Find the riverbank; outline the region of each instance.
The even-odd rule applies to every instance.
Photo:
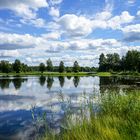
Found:
[[[75,73],[73,72],[69,73],[63,72],[65,73],[53,72],[43,72],[45,73],[37,72],[27,72],[23,73],[23,72],[21,73],[7,73],[9,74],[5,73],[0,73],[0,76],[81,76],[79,77],[84,76],[103,76],[101,77],[108,76],[135,76],[139,77],[140,75],[140,73],[136,72],[83,72]]]
[[[133,139],[137,140],[140,139],[140,111],[139,113],[140,107],[140,101],[139,103],[140,97],[140,92],[130,92],[129,94],[121,95],[116,92],[117,93],[113,92],[102,95],[100,102],[100,111],[99,109],[96,113],[90,108],[93,106],[91,102],[85,111],[84,108],[79,116],[80,117],[74,118],[74,114],[68,114],[68,119],[64,122],[63,126],[65,126],[63,131],[62,132],[58,134],[54,134],[50,129],[50,131],[46,130],[45,136],[39,139],[46,140],[84,140],[116,140],[129,140]],[[88,116],[86,112],[86,110],[89,114]]]

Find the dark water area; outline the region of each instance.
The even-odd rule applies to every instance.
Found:
[[[118,94],[126,92],[126,95],[130,91],[136,91],[136,90],[140,91],[140,86],[136,83],[140,82],[140,78],[132,77],[44,77],[0,77],[0,140],[16,140],[33,139],[33,137],[36,132],[36,130],[34,126],[33,119],[31,111],[35,107],[34,114],[41,114],[46,111],[47,122],[56,134],[60,132],[61,125],[61,121],[64,116],[66,106],[67,108],[67,103],[61,100],[60,99],[60,95],[64,95],[64,98],[70,98],[72,106],[72,109],[76,110],[77,108],[85,102],[83,95],[88,99],[92,96],[96,97],[95,98],[95,105],[99,95],[112,91],[118,92]]]

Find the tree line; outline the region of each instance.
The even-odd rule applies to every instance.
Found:
[[[99,71],[104,71],[102,72],[111,71],[135,71],[140,72],[140,52],[136,50],[130,50],[132,51],[128,51],[125,56],[120,57],[118,53],[110,54],[105,55],[102,53],[99,58]]]
[[[50,58],[46,62],[46,64],[42,63],[39,64],[39,66],[28,66],[27,64],[21,63],[21,61],[17,59],[16,59],[14,63],[10,63],[9,61],[2,60],[0,63],[0,72],[5,73],[15,72],[17,73],[24,72],[28,72],[39,71],[42,73],[46,71],[51,72],[61,72],[59,73],[68,72],[76,72],[74,73],[82,72],[86,72],[101,71],[105,72],[112,71],[135,71],[140,72],[140,52],[136,50],[130,50],[132,51],[128,51],[125,56],[121,57],[120,57],[118,53],[110,54],[106,54],[106,55],[102,53],[99,58],[99,68],[91,67],[83,67],[79,65],[77,61],[74,62],[72,67],[68,66],[65,66],[63,61],[60,61],[59,66],[54,66]]]
[[[28,66],[27,64],[21,63],[21,61],[17,59],[16,59],[14,63],[10,63],[9,61],[2,60],[0,63],[0,72],[5,73],[15,72],[18,73],[23,72],[27,72],[40,71],[42,73],[46,71],[49,72],[61,72],[59,73],[68,72],[76,72],[74,73],[83,72],[91,72],[95,70],[95,68],[93,67],[82,67],[77,63],[79,62],[75,61],[72,67],[65,66],[63,61],[60,62],[59,66],[54,66],[51,60],[52,59],[48,59],[46,62],[46,66],[44,63],[40,63],[39,66]]]

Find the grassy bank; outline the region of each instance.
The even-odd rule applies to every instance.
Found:
[[[119,95],[116,93],[109,93],[105,95],[102,95],[100,103],[100,110],[99,112],[95,114],[91,109],[91,105],[89,106],[90,114],[90,120],[85,117],[84,118],[84,113],[80,113],[83,119],[77,119],[75,124],[72,123],[72,117],[69,116],[69,124],[68,129],[63,130],[62,132],[56,135],[46,130],[46,134],[40,139],[45,140],[136,140],[140,139],[140,92],[135,92],[137,93],[131,93],[124,95]]]
[[[4,73],[0,73],[0,76],[42,76],[40,75],[47,76],[87,76],[94,75],[97,73],[93,73],[83,72],[76,73],[70,72],[72,73],[66,73],[52,72],[43,72],[45,73],[37,72],[28,72],[24,73],[7,73],[9,74]]]
[[[23,73],[7,73],[9,74],[5,73],[0,73],[0,76],[42,76],[40,75],[47,76],[140,76],[140,73],[134,72],[85,72],[73,73],[75,72],[68,73],[64,72],[66,73],[52,72],[43,72],[45,73],[37,72],[25,72],[27,73],[21,72]]]

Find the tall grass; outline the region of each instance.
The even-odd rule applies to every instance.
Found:
[[[59,134],[54,134],[50,132],[52,131],[46,131],[45,135],[40,139],[45,140],[140,140],[140,92],[132,92],[134,93],[124,94],[120,95],[115,93],[102,94],[99,103],[100,108],[99,108],[98,112],[95,113],[92,109],[91,103],[86,109],[86,111],[89,110],[89,115],[87,118],[87,114],[82,111],[81,112],[80,117],[74,118],[71,114],[71,118],[69,115],[69,119],[65,121],[66,126],[67,124],[67,129],[63,129]]]

